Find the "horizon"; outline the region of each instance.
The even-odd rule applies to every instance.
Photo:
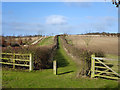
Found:
[[[84,33],[78,34],[69,34],[65,33],[61,34],[56,34],[59,35],[65,35],[63,34],[70,35],[85,35],[89,34],[87,35],[92,34],[90,35],[94,34],[92,35],[98,35],[96,34],[100,35],[104,33],[109,34],[117,34],[115,35],[120,34],[118,31],[118,33],[114,33],[104,32],[98,33],[100,32],[89,32],[91,33],[87,32],[89,33],[86,33],[82,34]],[[57,36],[55,35],[50,34],[48,35],[41,35],[36,34],[32,35],[0,35],[0,36],[5,37],[28,37],[26,36],[37,37],[35,36],[39,37],[37,36],[43,36],[41,37],[46,36]]]
[[[66,33],[69,34],[79,34],[99,32],[114,33],[118,33],[118,8],[117,8],[109,2],[78,2],[53,2],[3,2],[2,5],[2,34],[6,35],[4,36],[21,35],[39,35],[37,34],[50,35],[50,34],[57,35]]]

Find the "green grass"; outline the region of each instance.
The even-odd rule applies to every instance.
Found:
[[[9,70],[4,70],[2,71],[3,77],[3,87],[10,88],[117,88],[118,86],[118,82],[113,80],[99,79],[81,78],[77,78],[75,77],[77,70],[76,62],[75,64],[69,56],[68,58],[68,56],[62,47],[60,37],[59,38],[59,48],[56,53],[56,56],[53,58],[57,60],[58,66],[58,75],[54,75],[52,69],[39,70],[30,72],[19,71]]]
[[[59,75],[54,75],[52,74],[52,70],[45,70],[41,71],[37,71],[29,72],[24,72],[8,71],[3,71],[3,87],[10,88],[113,88],[117,87],[117,83],[118,82],[109,80],[101,79],[94,79],[84,78],[74,79],[76,78],[72,77],[72,73]]]
[[[118,57],[119,56],[108,54],[107,53],[106,58],[115,59],[113,60],[106,61],[106,63],[110,63],[114,66],[110,67],[115,71],[120,74],[120,72],[118,70],[118,64],[119,62],[120,64],[120,60],[118,63]]]
[[[50,45],[54,43],[54,37],[53,36],[49,36],[49,37],[43,39],[38,45]]]

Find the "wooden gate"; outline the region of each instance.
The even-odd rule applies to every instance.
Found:
[[[30,54],[23,54],[9,53],[1,53],[2,58],[1,56],[0,59],[1,59],[0,63],[10,65],[14,66],[13,67],[14,70],[15,68],[15,66],[20,66],[29,67],[29,71],[32,71],[33,69],[32,55]]]
[[[109,65],[111,65],[111,63],[104,63],[104,60],[109,60],[111,59],[103,58],[95,57],[95,55],[92,55],[91,58],[91,78],[98,77],[100,77],[112,79],[119,79],[120,75],[110,68]]]

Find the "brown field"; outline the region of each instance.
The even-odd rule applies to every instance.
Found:
[[[38,37],[31,37],[32,42],[38,39]],[[29,37],[21,37],[22,41],[23,40],[27,39],[28,41]],[[20,38],[15,38],[15,40],[18,40]]]
[[[112,37],[98,36],[87,36],[83,35],[85,36],[81,35],[70,35],[65,38],[69,41],[71,41],[69,42],[78,48],[85,48],[87,45],[88,42],[88,48],[93,51],[94,50],[100,50],[104,52],[105,54],[109,54],[118,56],[118,37]]]

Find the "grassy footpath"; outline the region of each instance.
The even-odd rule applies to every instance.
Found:
[[[43,39],[38,45],[50,45],[54,43],[54,37],[53,36],[49,36],[49,37]]]
[[[19,71],[7,70],[3,70],[2,75],[3,73],[3,87],[12,88],[113,88],[118,87],[118,82],[113,80],[98,79],[82,78],[75,78],[75,76],[77,69],[76,64],[68,57],[66,53],[63,49],[61,44],[60,37],[59,38],[59,48],[56,53],[56,56],[53,58],[56,59],[59,65],[58,66],[58,75],[54,75],[52,71],[52,69],[48,69],[40,71],[41,70],[29,72]]]

